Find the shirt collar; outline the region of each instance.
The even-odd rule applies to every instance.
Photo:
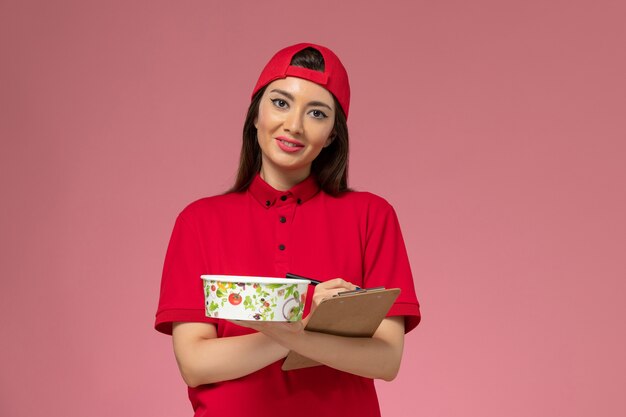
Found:
[[[286,191],[280,191],[275,189],[263,180],[258,173],[257,173],[247,191],[264,207],[271,207],[279,199],[284,196],[291,197],[299,204],[301,204],[312,198],[320,189],[313,175],[309,175],[306,179]]]

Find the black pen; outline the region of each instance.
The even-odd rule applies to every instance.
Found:
[[[286,278],[299,279],[309,280],[311,285],[315,286],[322,283],[322,281],[320,281],[306,277],[290,273],[286,273]],[[357,286],[355,291],[362,291],[363,289]],[[379,287],[374,288],[379,290]]]
[[[306,277],[290,273],[286,273],[286,278],[298,279],[302,279],[310,281],[310,285],[314,285],[313,286],[317,285],[321,283],[321,281],[320,281]]]

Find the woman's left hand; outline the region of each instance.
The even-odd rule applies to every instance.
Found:
[[[341,292],[352,291],[358,289],[359,287],[341,278],[336,278],[321,283],[316,286],[312,299],[311,309],[309,315],[316,309],[323,300],[334,297]]]

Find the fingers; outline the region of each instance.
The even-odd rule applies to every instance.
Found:
[[[359,287],[341,278],[336,278],[321,283],[316,286],[314,294],[312,299],[313,303],[312,308],[316,308],[324,299],[330,298],[336,295],[341,292],[357,290]]]
[[[323,290],[339,289],[348,290],[354,290],[358,288],[357,286],[341,278],[335,278],[321,283],[316,286],[316,292],[318,289]]]

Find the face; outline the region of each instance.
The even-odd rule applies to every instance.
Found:
[[[334,100],[330,92],[318,84],[296,77],[289,77],[269,83],[260,100],[258,115],[254,122],[262,155],[261,175],[272,186],[272,180],[280,182],[298,182],[306,178],[310,173],[312,163],[322,150],[331,143],[335,116]]]

